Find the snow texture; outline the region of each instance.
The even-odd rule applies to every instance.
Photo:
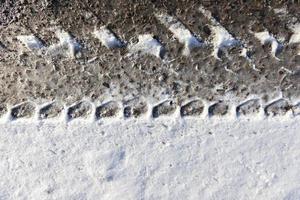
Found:
[[[71,37],[70,33],[66,32],[62,30],[57,30],[56,33],[57,38],[59,39],[59,43],[58,44],[54,44],[49,47],[46,54],[51,56],[52,57],[58,56],[59,55],[71,58],[74,58],[76,53],[81,49],[81,46],[76,40],[72,35]]]
[[[276,55],[277,55],[278,51],[282,48],[282,46],[276,39],[273,35],[268,32],[270,31],[264,31],[262,32],[258,32],[254,33],[254,36],[260,41],[262,45],[264,45],[268,43],[272,44],[271,45],[271,52],[273,57],[277,59],[278,59]]]
[[[174,17],[170,16],[166,14],[156,14],[156,18],[165,26],[166,26],[178,41],[184,45],[183,55],[187,56],[190,54],[191,50],[195,48],[200,47],[203,45],[200,40],[193,35],[190,30],[185,27],[179,20]]]
[[[291,37],[289,41],[289,44],[300,44],[300,25],[299,23],[294,25],[291,27],[292,32],[293,30],[293,35]],[[300,49],[299,47],[298,55],[300,55]]]
[[[105,124],[72,122],[68,124],[31,122],[27,123],[13,122],[1,124],[0,145],[0,200],[14,199],[150,199],[279,199],[294,200],[300,198],[300,153],[299,118],[260,120],[232,120],[215,118],[207,120],[196,118],[183,120],[172,117],[164,119],[148,120],[120,120]]]
[[[103,26],[98,30],[95,30],[94,33],[93,33],[96,38],[100,40],[101,44],[105,46],[106,48],[110,49],[117,48],[121,48],[123,46],[121,41],[116,37],[114,33],[110,31],[107,27]]]
[[[220,59],[219,54],[220,51],[231,47],[240,46],[243,48],[241,52],[241,56],[245,57],[253,66],[254,69],[255,67],[251,60],[248,56],[248,51],[240,41],[232,36],[212,15],[210,11],[209,11],[203,8],[205,7],[200,7],[199,10],[207,19],[211,22],[210,29],[212,32],[212,39],[211,43],[212,43],[214,48],[213,53],[212,53],[215,58]]]
[[[43,44],[36,36],[32,35],[19,35],[21,36],[17,36],[17,38],[24,46],[25,44],[25,47],[32,51],[41,49],[45,46]]]
[[[138,43],[134,44],[133,44],[129,47],[129,51],[132,53],[136,53],[147,54],[153,55],[159,58],[162,58],[163,56],[164,48],[159,41],[152,37],[154,36],[150,34],[145,34],[143,35],[139,35],[138,38]]]

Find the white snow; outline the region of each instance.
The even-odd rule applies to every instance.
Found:
[[[162,56],[161,56],[164,50],[164,48],[159,41],[152,37],[154,36],[150,34],[145,34],[143,35],[139,35],[138,38],[138,42],[135,44],[133,44],[128,47],[130,52],[132,53],[136,53],[147,54],[153,55],[159,58],[162,58]]]
[[[273,57],[277,59],[278,59],[276,55],[278,51],[282,48],[282,46],[273,35],[268,32],[270,31],[264,31],[262,32],[258,32],[254,33],[254,35],[261,43],[263,45],[270,43],[271,45],[271,52]]]
[[[220,59],[218,55],[219,51],[225,48],[236,46],[239,46],[239,41],[234,38],[226,29],[220,26],[211,26],[211,30],[213,35],[214,35],[212,41],[214,48],[213,55],[218,59]]]
[[[99,30],[95,30],[93,33],[94,36],[98,39],[99,39],[102,44],[103,45],[109,49],[116,48],[121,48],[123,46],[121,41],[105,26],[102,26]]]
[[[63,123],[22,123],[14,122],[1,124],[0,145],[0,198],[4,200],[11,199],[154,199],[285,199],[300,199],[300,151],[299,118],[274,118],[267,120],[252,120],[204,119],[191,118],[187,119],[167,118],[154,120],[120,120],[105,124],[91,123],[75,123],[71,122],[67,125]]]
[[[205,7],[200,7],[199,10],[211,23],[210,28],[212,32],[212,41],[211,41],[214,47],[213,53],[212,53],[215,58],[220,59],[218,55],[219,51],[228,48],[232,47],[239,46],[243,47],[241,54],[241,56],[245,57],[247,60],[251,62],[251,61],[247,54],[248,51],[241,42],[232,36],[216,19],[212,16],[211,12],[205,9],[203,8]]]
[[[171,31],[174,36],[180,43],[184,44],[183,56],[184,55],[188,56],[190,54],[191,50],[197,47],[201,47],[203,44],[192,34],[190,30],[185,27],[179,20],[172,16],[170,16],[166,14],[155,14],[156,18],[165,26]]]
[[[60,55],[71,58],[74,58],[76,53],[81,49],[81,45],[76,41],[76,39],[71,36],[68,32],[62,30],[58,30],[55,32],[58,39],[59,39],[59,43],[51,45],[48,49],[46,53],[47,55],[54,56]]]
[[[296,24],[291,27],[292,32],[293,30],[293,35],[291,37],[289,41],[289,44],[300,44],[300,23]],[[299,56],[300,54],[300,48],[298,54]]]
[[[25,47],[32,51],[41,49],[45,46],[43,44],[36,36],[32,35],[19,35],[21,36],[17,36],[17,38],[24,46],[25,44]]]

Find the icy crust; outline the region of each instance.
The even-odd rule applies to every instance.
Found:
[[[282,48],[283,47],[271,33],[270,35],[270,32],[266,30],[267,31],[259,32],[255,32],[254,35],[260,42],[262,45],[269,44],[267,43],[271,44],[271,53],[274,58],[278,59],[280,58],[277,58],[277,55]]]
[[[25,44],[25,47],[32,51],[39,50],[43,48],[44,48],[44,46],[40,39],[39,40],[36,36],[32,35],[19,35],[21,36],[17,36],[17,38],[24,46]]]
[[[93,33],[93,34],[96,38],[100,40],[101,44],[105,46],[106,48],[110,49],[119,48],[123,47],[123,43],[118,39],[114,33],[105,26],[101,26],[99,30],[95,30]]]
[[[164,48],[159,41],[154,38],[153,35],[149,34],[145,34],[143,35],[139,35],[138,38],[138,42],[134,44],[132,44],[128,47],[130,52],[133,54],[137,54],[138,53],[142,55],[149,54],[149,55],[153,55],[159,58],[163,58],[165,50]]]
[[[178,41],[184,45],[183,55],[189,55],[192,49],[199,47],[200,47],[204,44],[200,41],[201,39],[202,38],[197,38],[192,34],[190,30],[185,27],[179,20],[172,16],[165,14],[162,13],[158,14],[159,13],[155,14],[156,18],[165,26],[166,26]]]

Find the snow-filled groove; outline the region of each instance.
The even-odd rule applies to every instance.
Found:
[[[149,117],[154,119],[164,117],[171,117],[175,118],[179,117],[184,118],[196,117],[194,118],[227,117],[236,118],[245,117],[250,119],[254,119],[258,117],[279,117],[290,116],[294,117],[299,115],[299,105],[300,101],[295,102],[291,102],[286,99],[281,98],[272,100],[262,105],[259,98],[248,99],[237,104],[233,102],[223,101],[212,102],[210,103],[198,98],[194,98],[179,104],[175,100],[169,99],[153,104],[148,103],[145,101],[133,100],[122,103],[118,101],[108,101],[101,104],[100,105],[85,99],[74,103],[68,106],[60,102],[54,101],[40,105],[30,101],[23,102],[14,106],[8,107],[2,104],[1,107],[1,116],[2,122],[6,122],[20,120],[52,120],[57,119],[58,121],[63,120],[67,122],[74,120],[80,120],[91,121],[108,119],[112,120],[116,119],[141,118]]]

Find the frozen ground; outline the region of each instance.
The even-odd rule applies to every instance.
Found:
[[[139,119],[121,120],[99,123],[91,123],[75,121],[67,123],[20,122],[16,121],[0,125],[0,199],[98,199],[273,199],[293,200],[300,199],[300,152],[299,117],[292,118],[286,117],[251,120],[241,119],[219,118],[215,117],[207,120],[198,118],[183,118],[165,117],[154,120],[148,119]]]

